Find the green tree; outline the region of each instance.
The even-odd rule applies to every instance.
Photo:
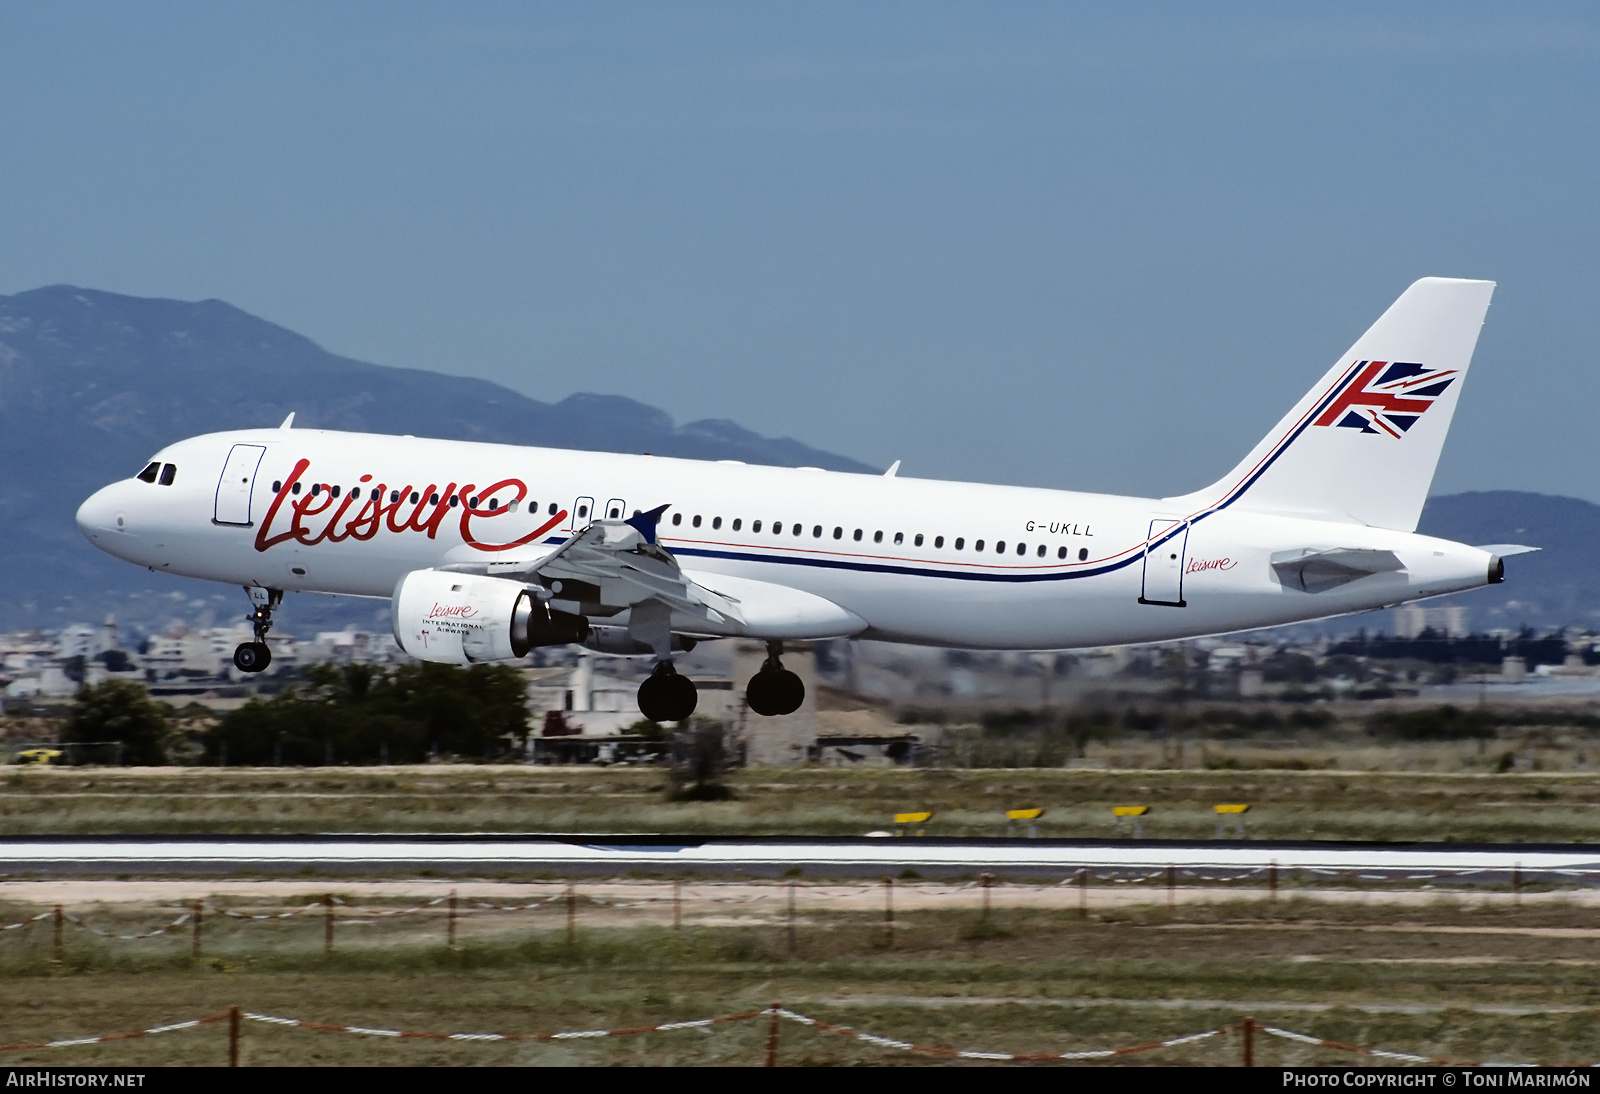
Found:
[[[144,686],[126,681],[109,680],[92,687],[86,686],[79,689],[62,731],[65,739],[75,741],[119,741],[124,745],[124,762],[140,765],[163,765],[169,762],[168,748],[171,742],[170,705],[152,700]]]
[[[528,731],[525,680],[513,665],[479,665],[465,668],[429,663],[412,663],[390,670],[363,664],[309,666],[304,686],[291,686],[271,699],[255,699],[225,717],[204,736],[207,760],[218,762],[225,742],[229,763],[311,765],[328,763],[421,762],[437,752],[469,759],[490,758],[505,751],[508,736],[520,740]]]

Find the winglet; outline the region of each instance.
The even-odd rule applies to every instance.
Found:
[[[657,543],[657,527],[662,516],[670,506],[670,502],[647,512],[636,511],[632,517],[627,519],[625,523],[637,530],[647,543],[653,545]]]
[[[896,477],[901,465],[901,460],[897,459],[884,473],[883,477],[888,478],[892,478]]]
[[[291,411],[278,429],[287,431],[291,429],[295,416],[295,412]]]

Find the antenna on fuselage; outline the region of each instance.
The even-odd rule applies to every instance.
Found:
[[[888,478],[892,478],[896,477],[901,465],[901,461],[897,459],[884,473],[883,477]]]
[[[287,430],[291,429],[295,416],[295,412],[290,412],[278,429],[287,431]]]

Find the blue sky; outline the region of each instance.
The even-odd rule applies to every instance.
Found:
[[[358,359],[485,377],[549,401],[579,390],[627,394],[685,419],[720,416],[914,474],[1151,494],[1192,490],[1225,472],[1413,278],[1426,275],[1485,277],[1500,283],[1435,490],[1517,488],[1600,499],[1600,462],[1588,443],[1600,401],[1600,7],[1575,4],[302,4],[7,4],[0,12],[0,293],[64,282],[141,295],[224,299]]]

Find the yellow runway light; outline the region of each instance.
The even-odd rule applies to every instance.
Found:
[[[912,824],[925,823],[931,819],[934,814],[930,812],[906,812],[894,814],[894,819],[896,824]]]
[[[1022,809],[1008,810],[1006,814],[1007,818],[1012,821],[1035,820],[1039,819],[1046,811],[1042,808],[1035,808],[1031,809]]]
[[[1222,815],[1231,815],[1242,814],[1249,811],[1250,807],[1248,804],[1219,804],[1214,807],[1217,814]]]
[[[1151,807],[1142,805],[1140,806],[1115,806],[1112,810],[1115,817],[1140,817],[1149,813]]]

